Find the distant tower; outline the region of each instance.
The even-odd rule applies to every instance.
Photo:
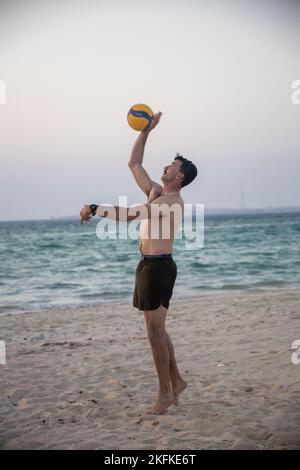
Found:
[[[245,200],[244,187],[244,183],[242,179],[241,183],[240,196],[240,209],[243,210],[245,209]]]

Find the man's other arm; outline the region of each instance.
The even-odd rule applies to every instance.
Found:
[[[169,200],[166,196],[161,196],[156,199],[154,203],[150,203],[142,204],[130,207],[131,208],[109,205],[97,205],[96,214],[100,217],[107,217],[107,218],[119,221],[130,221],[136,219],[142,220],[145,219],[155,218],[159,216],[163,216],[168,215],[170,205]],[[92,217],[90,207],[88,204],[81,209],[80,214],[80,222],[83,223],[83,221],[89,221]]]

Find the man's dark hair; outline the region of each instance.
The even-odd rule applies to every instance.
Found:
[[[184,177],[181,183],[181,187],[183,187],[191,183],[196,177],[198,172],[196,166],[189,160],[185,158],[177,152],[175,159],[181,161],[181,166],[180,170],[184,175]]]

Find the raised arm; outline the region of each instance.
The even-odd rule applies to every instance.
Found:
[[[154,114],[153,119],[149,128],[145,131],[141,131],[133,146],[128,164],[129,167],[138,185],[148,197],[154,185],[158,188],[161,186],[153,181],[152,181],[147,172],[142,165],[143,161],[144,151],[146,142],[148,138],[150,132],[155,128],[159,121],[162,113],[161,112]]]

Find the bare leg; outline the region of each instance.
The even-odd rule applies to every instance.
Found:
[[[187,387],[187,383],[185,381],[180,375],[177,365],[175,356],[174,349],[172,342],[168,333],[165,330],[165,332],[167,339],[168,346],[169,352],[169,361],[170,379],[172,387],[172,391],[174,396],[174,405],[178,405],[179,394]]]
[[[174,404],[174,397],[170,385],[171,378],[170,377],[170,356],[167,337],[165,329],[165,320],[167,311],[162,305],[157,309],[144,312],[147,326],[147,331],[159,382],[159,389],[157,401],[154,405],[148,412],[150,414],[161,414],[165,412],[170,405]]]

